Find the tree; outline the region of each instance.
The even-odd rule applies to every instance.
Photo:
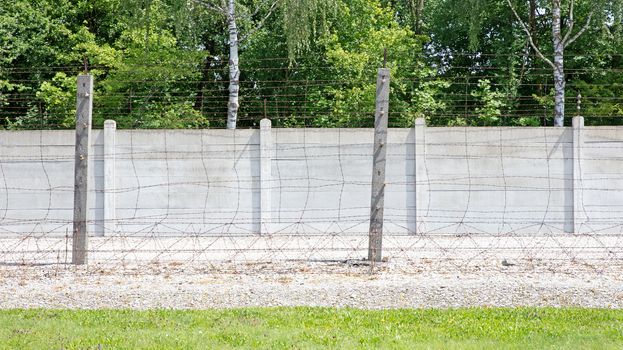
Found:
[[[75,75],[82,73],[84,57],[89,58],[89,72],[95,76],[94,126],[100,126],[104,119],[114,118],[119,128],[181,128],[226,127],[230,89],[238,83],[239,106],[236,117],[237,127],[256,127],[261,117],[272,116],[275,126],[371,127],[375,70],[383,63],[383,47],[388,48],[388,64],[392,69],[392,127],[410,126],[414,117],[425,117],[431,125],[543,125],[553,110],[555,97],[551,65],[539,58],[533,46],[553,63],[552,0],[516,0],[511,3],[530,31],[531,44],[506,0],[263,0],[202,0],[207,4],[228,9],[233,4],[237,40],[230,40],[229,15],[193,0],[140,0],[128,2],[117,0],[19,0],[0,4],[0,128],[72,128],[75,105]],[[589,117],[586,124],[622,124],[620,67],[623,63],[623,0],[602,0],[589,4],[588,0],[576,0],[572,12],[568,0],[560,0],[560,40],[572,40],[581,30],[568,31],[573,14],[583,24],[593,12],[589,28],[563,51],[563,83],[567,95],[583,94],[582,114]],[[230,43],[238,42],[238,64],[229,65]],[[230,65],[238,68],[238,73],[230,77]],[[576,103],[570,99],[566,110]]]
[[[322,27],[318,26],[304,50],[298,52],[294,60],[274,60],[274,57],[287,57],[289,49],[280,23],[270,21],[246,48],[242,59],[247,61],[248,70],[242,78],[255,88],[244,91],[246,104],[241,107],[240,115],[249,118],[263,114],[265,100],[266,114],[272,117],[274,126],[289,127],[373,127],[377,68],[384,62],[384,48],[387,48],[387,66],[392,69],[392,92],[391,96],[392,116],[389,123],[394,127],[412,126],[414,119],[431,110],[437,110],[442,106],[431,101],[443,87],[435,82],[435,70],[427,66],[422,57],[423,44],[428,38],[414,34],[408,22],[396,17],[395,9],[382,0],[339,0],[337,4],[337,10],[327,14],[322,23]]]
[[[239,107],[240,75],[239,60],[239,39],[240,35],[237,21],[236,0],[220,0],[220,4],[216,1],[211,2],[209,1],[196,0],[197,3],[215,12],[225,16],[227,28],[229,36],[228,42],[229,48],[229,95],[227,117],[227,129],[236,129],[238,111]],[[266,17],[271,15],[276,2],[274,2],[269,11]],[[263,23],[263,19],[258,25],[259,28]]]
[[[403,23],[408,23],[416,35],[420,35],[424,34],[424,20],[425,0],[388,0],[388,4],[395,12],[399,20]]]
[[[113,19],[114,7],[113,1],[102,0],[94,1],[37,1],[17,0],[11,3],[0,3],[0,107],[6,107],[0,121],[0,127],[19,128],[67,128],[73,126],[75,103],[75,73],[68,66],[73,65],[77,74],[81,62],[86,53],[97,63],[108,61],[115,52],[104,40],[112,40],[118,28],[117,21]],[[100,37],[96,39],[95,35],[90,31],[90,26],[97,27]]]
[[[238,116],[240,88],[240,74],[239,57],[240,43],[246,39],[263,26],[265,21],[270,17],[278,6],[282,6],[285,16],[283,21],[291,55],[309,39],[309,33],[308,29],[316,11],[324,8],[330,3],[323,3],[318,0],[273,0],[261,1],[253,10],[242,15],[238,8],[237,0],[193,0],[198,4],[225,17],[228,34],[229,56],[229,92],[227,118],[227,129],[236,129]],[[247,21],[256,22],[251,30],[241,37],[238,22],[238,16],[245,16]],[[261,12],[262,8],[268,8],[260,19],[255,16]]]
[[[510,0],[506,0],[512,11],[526,35],[531,46],[539,58],[546,62],[553,69],[554,91],[554,126],[560,127],[564,126],[565,106],[565,87],[566,83],[565,78],[564,61],[565,49],[580,37],[589,27],[595,10],[591,10],[583,26],[577,33],[573,34],[575,22],[574,15],[574,10],[575,0],[570,0],[569,10],[567,23],[567,31],[563,37],[562,29],[561,0],[551,0],[551,13],[552,29],[551,33],[553,48],[553,60],[548,59],[541,51],[535,42],[534,37],[534,31],[529,28],[521,18]]]

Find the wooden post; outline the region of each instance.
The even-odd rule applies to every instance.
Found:
[[[370,218],[369,239],[368,260],[374,262],[380,262],[382,259],[382,240],[385,186],[386,153],[389,104],[389,96],[390,72],[388,68],[382,68],[378,70],[377,80],[374,143],[373,166],[371,201]]]
[[[88,238],[87,226],[88,208],[88,170],[92,113],[93,81],[93,77],[89,75],[79,75],[77,81],[77,99],[76,122],[75,163],[74,194],[74,210],[73,225],[72,248],[72,263],[78,265],[87,264]]]

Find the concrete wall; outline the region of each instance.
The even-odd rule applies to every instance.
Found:
[[[18,234],[41,235],[53,233],[71,236],[73,211],[74,162],[75,132],[71,131],[0,131],[0,234]],[[104,229],[94,223],[103,219],[103,133],[95,129],[92,134],[92,171],[90,175],[91,193],[89,201],[91,223],[90,231],[102,235]]]
[[[576,166],[578,173],[576,180],[576,231],[584,233],[623,233],[623,128],[612,127],[594,128],[586,127],[580,135],[582,145],[578,151],[580,160]]]
[[[367,233],[369,224],[372,169],[373,129],[274,129],[272,135],[274,152],[271,158],[271,207],[272,223],[270,232],[315,233],[321,234],[346,231]],[[387,151],[385,227],[386,232],[404,232],[415,229],[415,182],[414,129],[393,129],[388,135]]]
[[[564,128],[427,128],[425,135],[425,156],[421,158],[425,165],[425,171],[418,180],[418,195],[422,197],[418,223],[420,232],[435,232],[459,234],[472,233],[556,233],[573,231],[573,157],[572,130]]]
[[[224,131],[218,130],[186,131],[182,130],[153,130],[149,131],[118,131],[116,137],[116,231],[146,235],[156,234],[163,235],[219,233],[225,232],[248,233],[257,231],[259,224],[259,132],[252,130]]]
[[[262,122],[262,130],[120,130],[94,131],[90,197],[90,229],[96,235],[174,236],[185,235],[270,233],[301,234],[366,233],[368,229],[373,129],[271,129],[269,122]],[[391,129],[388,136],[386,188],[385,232],[391,234],[422,233],[456,234],[475,233],[492,234],[621,233],[623,213],[623,161],[622,155],[623,127],[584,127],[578,118],[574,128],[427,128],[419,120],[413,129]],[[72,234],[74,131],[0,131],[0,235]]]

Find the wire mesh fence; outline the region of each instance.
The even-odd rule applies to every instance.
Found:
[[[89,263],[109,265],[167,263],[257,263],[317,262],[355,264],[367,264],[373,131],[369,129],[274,129],[270,130],[272,143],[262,142],[261,130],[118,130],[115,135],[114,156],[104,157],[105,132],[95,130],[89,205]],[[552,128],[441,128],[419,125],[411,129],[389,129],[382,258],[375,268],[391,268],[408,274],[428,269],[466,271],[487,270],[574,272],[587,269],[593,272],[617,271],[623,262],[620,140],[620,127]],[[34,131],[2,132],[0,171],[0,261],[4,264],[71,264],[73,212],[73,131]],[[268,176],[261,171],[262,164],[270,164]],[[104,185],[112,175],[115,183],[113,188]],[[262,191],[269,193],[268,202],[262,199]]]
[[[93,132],[88,214],[90,262],[112,265],[191,262],[201,264],[297,261],[366,264],[373,154],[374,103],[376,67],[364,67],[346,73],[330,67],[304,66],[281,60],[279,65],[253,62],[242,70],[238,131],[212,130],[225,127],[228,98],[226,66],[216,60],[171,66],[144,66],[113,70],[106,67],[90,67],[96,79],[93,118],[96,129],[109,119],[115,120],[118,130]],[[551,124],[551,72],[533,67],[514,79],[508,70],[485,65],[448,67],[432,60],[428,66],[392,67],[385,207],[383,234],[383,262],[371,266],[415,273],[428,269],[451,271],[503,270],[509,272],[542,271],[616,271],[622,267],[622,226],[620,132],[621,83],[600,83],[591,70],[569,69],[568,111],[578,106],[575,92],[581,93],[580,111],[586,123],[567,128],[532,128]],[[73,211],[74,134],[72,129],[75,117],[75,67],[48,67],[34,74],[16,69],[2,73],[21,87],[0,94],[0,115],[4,127],[13,131],[0,131],[0,264],[67,264],[71,262]],[[262,118],[270,118],[273,129],[256,131]]]

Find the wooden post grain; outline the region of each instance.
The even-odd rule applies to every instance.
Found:
[[[88,220],[88,171],[91,127],[92,115],[93,81],[93,77],[89,75],[80,75],[77,80],[76,136],[75,148],[74,191],[74,203],[72,249],[72,263],[78,265],[87,264],[88,240],[87,224]]]
[[[380,262],[382,259],[382,244],[385,180],[387,137],[389,102],[390,71],[386,68],[382,68],[378,70],[377,80],[374,143],[373,167],[370,218],[369,239],[368,260],[374,262]]]

